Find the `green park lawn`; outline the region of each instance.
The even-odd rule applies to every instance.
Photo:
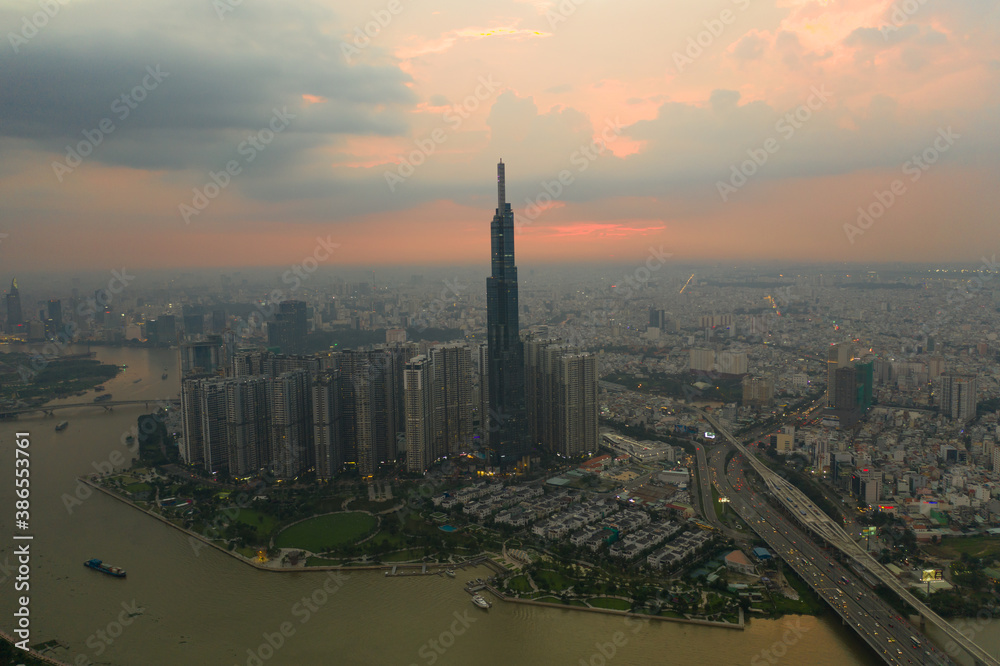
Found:
[[[543,569],[533,574],[533,578],[536,584],[541,588],[556,591],[561,591],[573,585],[574,581],[554,571]]]
[[[314,517],[291,526],[282,531],[275,539],[275,546],[281,548],[299,548],[316,553],[322,553],[337,547],[354,543],[370,534],[377,527],[377,519],[369,514],[357,512],[344,512]]]
[[[620,599],[601,597],[589,599],[589,602],[592,607],[616,610],[621,610],[626,611],[631,609],[632,605],[629,601]]]
[[[424,549],[420,548],[421,549],[409,549],[382,555],[380,559],[384,562],[409,562],[419,560],[424,556]]]
[[[272,532],[278,524],[278,517],[252,509],[240,509],[234,520],[251,526],[256,529],[258,537],[262,539],[267,538]]]
[[[533,591],[530,584],[524,575],[520,575],[512,578],[508,581],[508,589],[517,593],[526,594]]]

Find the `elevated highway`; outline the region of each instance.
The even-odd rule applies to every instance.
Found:
[[[1000,662],[914,596],[896,577],[853,541],[849,535],[800,491],[763,464],[716,419],[702,410],[691,407],[694,411],[711,423],[716,433],[722,434],[742,455],[760,477],[777,500],[797,522],[838,549],[877,580],[891,589],[917,611],[923,620],[931,622],[975,660],[976,664],[1000,666]]]
[[[889,665],[928,664],[938,666],[950,666],[954,663],[867,586],[855,579],[855,573],[844,567],[832,553],[833,548],[820,545],[822,541],[810,535],[752,489],[743,474],[743,454],[736,455],[727,467],[725,461],[732,447],[718,447],[711,455],[712,481],[731,498],[730,506],[831,608],[852,629]]]

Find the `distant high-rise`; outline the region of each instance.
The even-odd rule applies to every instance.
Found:
[[[21,301],[15,277],[11,283],[11,287],[9,292],[6,296],[7,324],[7,333],[14,334],[19,333],[24,323],[21,306]]]
[[[524,351],[519,335],[519,310],[517,272],[514,249],[514,219],[510,204],[506,203],[504,165],[501,161],[498,165],[498,206],[491,224],[491,275],[487,280],[487,305],[488,383],[489,419],[482,422],[488,426],[491,463],[506,467],[512,467],[528,450],[525,402]]]
[[[750,406],[763,407],[772,405],[774,397],[774,383],[773,379],[762,377],[752,377],[748,375],[743,377],[742,384],[743,404]]]
[[[214,374],[221,368],[226,368],[226,346],[221,336],[213,335],[202,341],[181,343],[179,352],[181,362],[180,364],[182,376],[192,373],[197,374]]]
[[[280,303],[278,312],[275,316],[275,322],[268,325],[269,331],[269,344],[279,346],[284,353],[304,353],[306,344],[306,336],[308,328],[307,303],[303,301],[288,300]],[[280,333],[272,339],[271,335],[273,324]]]
[[[201,314],[185,314],[183,317],[183,324],[185,336],[190,338],[196,336],[204,334],[204,316]]]
[[[836,374],[838,368],[842,368],[850,364],[854,359],[854,354],[853,345],[849,343],[835,343],[829,348],[828,355],[828,374],[827,397],[827,407],[832,409],[836,408],[837,381]]]
[[[222,309],[214,309],[211,313],[211,323],[212,333],[221,334],[225,331],[226,320],[225,311]]]
[[[233,354],[232,363],[232,375],[237,377],[264,374],[265,368],[265,364],[271,356],[269,352],[258,349],[240,349]]]
[[[689,350],[689,370],[696,372],[710,372],[715,370],[716,356],[714,350],[708,349],[693,348]]]
[[[940,409],[942,413],[953,419],[964,423],[970,421],[976,416],[977,406],[976,400],[977,380],[975,375],[951,373],[941,374],[941,392]]]
[[[725,375],[745,375],[748,370],[748,356],[746,352],[734,351],[722,351],[717,356],[716,364],[718,372]]]
[[[50,336],[55,336],[61,331],[63,324],[61,301],[57,299],[48,300],[47,307],[47,317],[45,321],[46,327],[46,334]]]
[[[174,315],[161,315],[158,319],[147,321],[147,338],[156,344],[165,345],[172,345],[177,343],[176,324]],[[149,331],[153,331],[152,335]]]
[[[849,343],[838,343],[831,346],[828,352],[828,376],[826,416],[837,421],[839,427],[849,427],[854,425],[866,410],[871,407],[873,400],[873,391],[875,358],[863,362],[855,353],[854,346]]]

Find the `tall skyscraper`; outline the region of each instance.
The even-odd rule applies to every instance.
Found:
[[[547,446],[551,438],[551,432],[553,425],[553,417],[551,401],[551,390],[552,370],[547,352],[548,348],[566,344],[564,339],[552,338],[541,338],[531,335],[525,341],[526,374],[525,381],[526,405],[532,444],[543,444]]]
[[[227,457],[227,468],[230,475],[239,478],[245,478],[256,474],[267,465],[270,454],[270,435],[269,431],[270,405],[267,392],[268,378],[261,376],[253,376],[223,381],[226,393]]]
[[[528,398],[528,410],[532,441],[553,452],[566,456],[573,456],[596,451],[598,447],[598,390],[596,356],[584,352],[560,339],[541,339],[530,337],[525,344],[527,360],[526,367],[526,391]]]
[[[514,221],[512,209],[505,199],[505,170],[501,159],[497,167],[498,177],[498,206],[491,224],[491,275],[487,280],[487,323],[488,369],[487,374],[489,407],[488,430],[491,463],[505,467],[512,467],[528,450],[526,425],[524,366],[524,350],[519,335],[519,314],[517,272],[514,249]]]
[[[488,367],[489,363],[488,344],[483,343],[476,346],[474,356],[476,368],[474,387],[474,396],[476,411],[475,420],[477,424],[476,436],[481,444],[488,445],[489,441],[489,409],[488,378]]]
[[[977,381],[975,375],[969,375],[953,373],[946,373],[941,375],[941,390],[940,409],[942,413],[953,419],[964,423],[973,419],[976,415],[977,404],[976,399]]]
[[[556,379],[554,383],[557,421],[555,430],[556,438],[554,447],[557,452],[566,456],[576,456],[586,453],[595,453],[598,449],[598,415],[599,411],[596,357],[589,353],[565,353],[558,360]]]
[[[341,396],[341,370],[331,369],[323,372],[314,380],[312,386],[314,458],[317,480],[330,481],[345,463],[345,449],[342,436],[343,430]]]
[[[412,472],[424,472],[434,460],[434,402],[431,359],[424,355],[418,355],[406,362],[404,374],[405,428],[407,448],[407,469]]]
[[[24,323],[19,292],[17,285],[16,278],[11,281],[11,287],[9,292],[6,296],[7,324],[7,332],[12,334],[19,333]]]
[[[200,466],[211,472],[225,472],[236,478],[250,477],[268,468],[280,479],[293,478],[315,464],[313,437],[313,406],[309,368],[296,368],[270,373],[266,367],[264,374],[243,374],[231,377],[204,375],[192,375],[182,381],[182,416],[184,431],[180,454],[186,463]]]
[[[472,404],[471,354],[468,346],[461,343],[435,346],[430,350],[432,368],[434,423],[434,449],[435,457],[454,454],[463,451],[467,452],[471,449],[472,435]]]
[[[203,383],[195,378],[183,382],[181,389],[183,436],[179,446],[181,459],[186,463],[192,465],[202,465],[204,461],[204,435],[202,430],[203,392]]]
[[[274,474],[279,478],[285,479],[294,477],[309,465],[309,459],[313,453],[312,438],[312,408],[310,378],[309,372],[302,370],[294,370],[274,377],[267,383],[268,399],[271,409],[271,452],[270,461]]]
[[[342,374],[341,388],[342,422],[344,426],[342,433],[345,450],[345,458],[348,463],[356,463],[361,476],[372,476],[381,464],[395,460],[397,453],[397,405],[403,404],[399,393],[403,382],[397,381],[396,358],[403,358],[391,349],[378,349],[370,351],[347,351],[334,356]]]

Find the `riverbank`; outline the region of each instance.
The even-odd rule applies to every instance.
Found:
[[[483,588],[489,590],[494,596],[503,601],[564,610],[590,612],[623,616],[639,619],[675,622],[744,631],[745,627],[745,622],[743,610],[739,609],[739,623],[732,623],[690,618],[681,618],[657,615],[651,615],[619,610],[558,604],[508,596],[487,584]]]
[[[127,505],[152,517],[165,524],[186,534],[191,538],[258,570],[273,572],[336,571],[369,571],[384,570],[386,577],[397,577],[401,575],[443,575],[446,569],[460,569],[472,566],[485,565],[500,574],[502,569],[485,554],[457,563],[382,564],[364,565],[341,565],[280,567],[268,566],[226,549],[197,533],[176,524],[161,515],[151,511],[87,478],[79,477],[81,482]],[[599,613],[689,624],[729,629],[744,630],[745,622],[743,611],[739,609],[739,623],[730,623],[717,621],[643,614],[620,610],[551,603],[509,596],[487,584],[485,588],[502,601],[557,609]],[[411,573],[397,573],[398,569],[420,569]]]
[[[427,575],[436,575],[450,568],[459,568],[469,566],[471,562],[479,562],[486,558],[486,554],[458,563],[383,564],[361,565],[329,565],[307,566],[270,566],[227,549],[212,541],[205,536],[174,523],[165,517],[141,506],[87,478],[78,477],[79,481],[137,510],[142,512],[204,544],[245,564],[261,571],[279,572],[326,571],[339,570],[352,571],[375,570],[388,570],[394,567],[405,568],[424,568],[433,567],[437,570],[428,573]]]
[[[71,666],[70,664],[45,655],[33,649],[26,651],[20,649],[15,646],[17,639],[0,629],[0,643],[3,643],[4,650],[0,650],[0,657],[13,659],[10,664],[18,663],[27,666],[35,666],[38,664],[47,664],[53,666]]]

